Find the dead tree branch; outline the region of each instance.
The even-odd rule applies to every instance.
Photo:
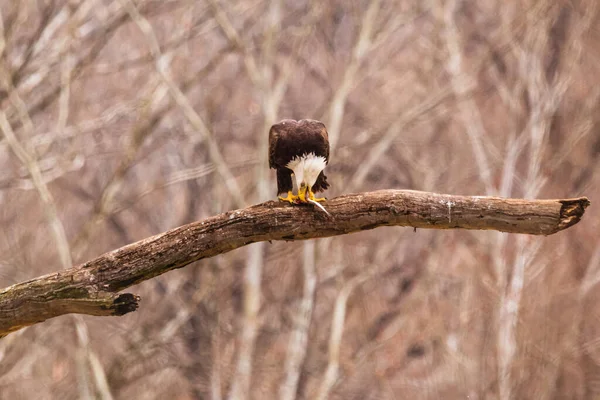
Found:
[[[386,226],[404,226],[417,228],[494,230],[513,233],[548,235],[558,232],[578,223],[590,201],[586,198],[555,200],[529,200],[471,196],[457,196],[415,191],[384,190],[341,196],[326,202],[330,217],[311,206],[294,206],[272,201],[224,213],[207,219],[182,226],[109,252],[82,265],[13,285],[0,291],[0,337],[19,329],[63,314],[74,313],[102,316],[121,315],[137,310],[139,298],[132,294],[117,294],[123,289],[174,269],[183,267],[193,262],[218,255],[255,242],[278,240],[298,240],[336,236]]]

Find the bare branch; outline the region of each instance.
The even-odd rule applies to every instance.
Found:
[[[254,85],[258,87],[261,87],[263,83],[257,62],[255,58],[240,36],[235,28],[219,4],[216,0],[209,0],[210,4],[213,9],[215,19],[221,28],[223,32],[231,44],[242,53],[245,67],[250,78]]]
[[[124,183],[126,174],[136,160],[137,154],[148,136],[152,133],[152,128],[159,120],[157,115],[147,118],[155,105],[159,104],[165,94],[160,85],[155,78],[147,83],[147,90],[142,90],[145,98],[148,98],[146,107],[142,107],[138,112],[144,118],[139,118],[143,121],[132,128],[128,142],[121,158],[109,181],[103,189],[101,195],[94,207],[94,212],[75,237],[72,246],[73,254],[77,257],[88,246],[90,237],[94,229],[98,223],[110,215],[113,210],[115,198]],[[164,112],[164,108],[158,112],[158,114]]]
[[[381,158],[390,147],[394,140],[405,130],[429,112],[448,98],[452,92],[449,87],[444,87],[429,96],[425,99],[401,114],[398,119],[389,126],[386,132],[379,141],[372,146],[365,158],[350,180],[350,185],[351,190],[358,190],[362,185],[372,168],[380,162]]]
[[[0,110],[0,129],[3,133],[11,149],[27,169],[38,192],[44,206],[44,210],[50,226],[55,237],[57,247],[63,268],[67,268],[71,267],[72,263],[71,255],[63,225],[58,216],[54,200],[44,181],[38,164],[34,158],[30,155],[17,139],[4,111]]]
[[[276,240],[297,240],[326,237],[351,233],[383,226],[410,226],[416,228],[451,229],[492,229],[506,232],[545,235],[552,234],[578,223],[590,202],[587,198],[556,200],[526,200],[489,197],[457,196],[414,191],[385,190],[341,196],[328,202],[327,208],[331,214],[331,219],[309,206],[292,206],[272,201],[218,215],[205,220],[185,225],[107,253],[80,266],[44,276],[0,290],[0,336],[21,328],[53,317],[69,313],[79,313],[93,315],[121,315],[137,309],[139,299],[131,294],[116,295],[118,291],[171,270],[183,267],[195,261],[215,256],[252,243]]]
[[[496,191],[492,182],[491,174],[491,170],[484,145],[484,140],[486,135],[486,131],[478,108],[474,98],[470,94],[472,87],[476,85],[474,79],[468,76],[464,70],[463,65],[463,58],[460,39],[457,25],[454,16],[457,11],[458,5],[456,1],[448,2],[444,11],[444,19],[446,30],[444,36],[449,54],[449,58],[447,68],[451,76],[451,84],[458,101],[457,103],[462,121],[468,135],[478,167],[479,174],[488,195],[493,195]]]
[[[219,173],[223,178],[226,186],[233,198],[237,207],[243,207],[246,203],[240,188],[235,178],[229,169],[212,134],[199,114],[193,108],[190,102],[186,96],[180,89],[173,80],[168,71],[168,63],[165,62],[165,57],[162,53],[157,39],[151,24],[146,18],[144,18],[131,0],[120,0],[132,19],[144,34],[147,40],[152,54],[155,60],[156,69],[165,85],[167,86],[172,97],[181,109],[191,125],[200,133],[207,142],[209,153],[212,160],[215,164]]]
[[[346,101],[348,96],[356,81],[355,77],[362,62],[364,57],[368,54],[371,45],[373,30],[378,13],[380,0],[371,1],[362,21],[362,27],[357,38],[350,62],[345,70],[340,86],[336,91],[330,107],[329,116],[329,134],[331,147],[335,148],[340,136]]]

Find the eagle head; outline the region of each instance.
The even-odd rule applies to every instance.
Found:
[[[313,153],[310,153],[297,156],[288,162],[287,167],[293,171],[295,182],[298,188],[298,193],[302,201],[306,201],[305,198],[307,189],[312,187],[315,183],[320,173],[323,171],[327,164],[325,157],[317,156]]]

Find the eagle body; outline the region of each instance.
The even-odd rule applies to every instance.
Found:
[[[286,119],[272,126],[269,132],[269,167],[277,170],[277,178],[278,194],[287,193],[287,197],[280,197],[280,199],[292,202],[306,202],[307,197],[315,202],[323,199],[314,199],[314,193],[326,190],[329,186],[327,179],[323,171],[329,160],[329,144],[327,131],[325,125],[320,121],[305,119],[298,121]],[[294,187],[299,191],[297,196],[293,194]]]

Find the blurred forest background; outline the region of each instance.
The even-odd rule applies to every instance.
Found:
[[[60,317],[10,335],[0,341],[0,399],[14,399],[599,399],[600,393],[600,219],[596,201],[600,193],[600,4],[595,0],[406,0],[299,0],[0,0],[0,288],[71,266],[134,241],[218,213],[275,198],[275,174],[268,170],[266,151],[268,127],[281,118],[320,118],[329,128],[332,150],[328,196],[387,188],[412,189],[446,193],[534,198],[590,197],[592,205],[579,225],[547,238],[489,232],[420,230],[389,228],[318,241],[259,243],[165,274],[131,289],[142,296],[141,310],[121,318]]]

